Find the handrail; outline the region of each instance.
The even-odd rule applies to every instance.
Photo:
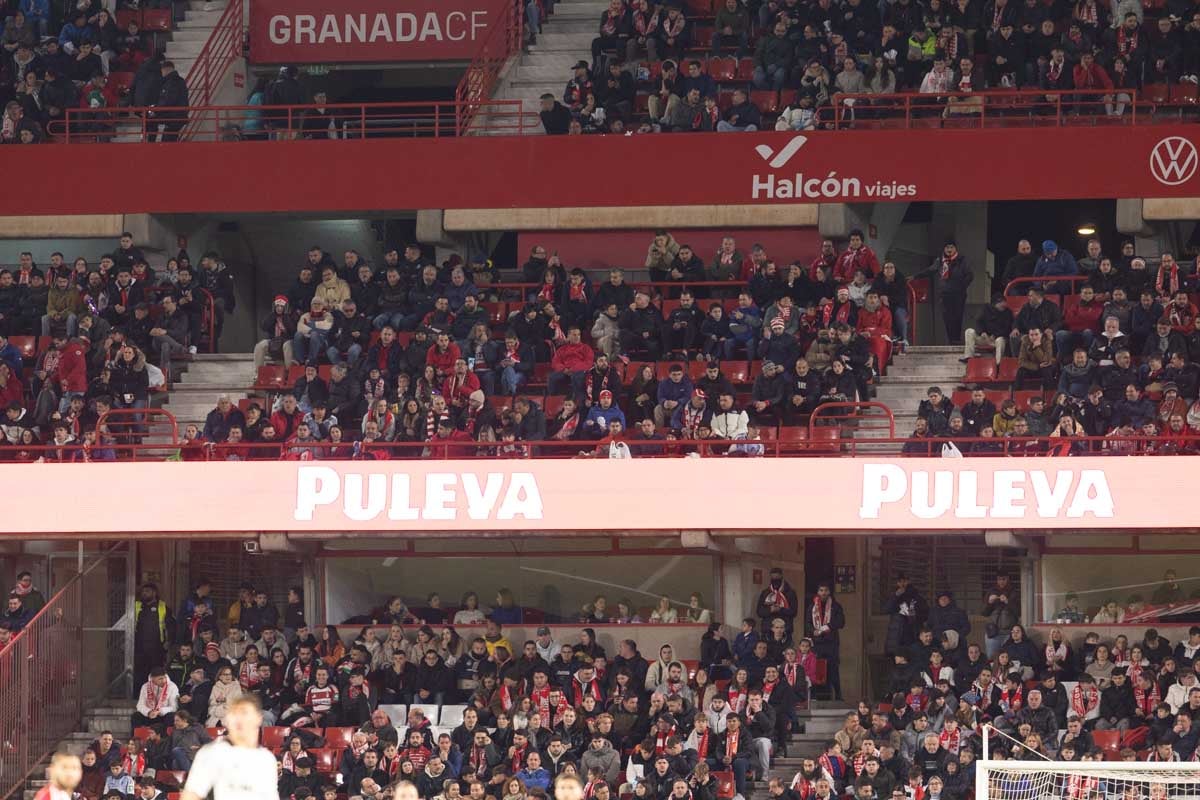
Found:
[[[1004,295],[1009,297],[1009,290],[1019,284],[1030,284],[1028,288],[1039,287],[1047,283],[1068,283],[1075,284],[1087,282],[1091,279],[1085,275],[1077,275],[1073,276],[1061,276],[1021,277],[1012,280],[1004,287]]]
[[[126,545],[122,542],[112,546],[54,594],[0,653],[0,675],[4,676],[6,690],[0,698],[0,730],[4,731],[4,745],[0,750],[0,797],[11,797],[37,769],[64,737],[78,729],[83,713],[82,663],[84,654],[83,617],[86,606],[82,583],[114,551]]]
[[[762,429],[763,439],[754,441],[722,439],[690,440],[669,439],[648,441],[625,437],[634,457],[684,457],[695,452],[704,457],[726,457],[730,446],[752,444],[761,446],[765,457],[863,457],[880,458],[938,456],[943,443],[953,442],[968,456],[1051,456],[1200,455],[1200,432],[1180,435],[1149,435],[986,437],[932,435],[924,437],[900,436],[855,438],[838,426],[816,427],[830,432],[829,436],[808,437],[808,427],[798,426],[777,429],[769,426]],[[99,445],[95,448],[116,451],[114,459],[89,459],[82,456],[83,446],[75,441],[66,445],[0,446],[0,463],[46,461],[51,463],[121,461],[181,460],[185,461],[368,460],[452,459],[481,460],[511,459],[516,460],[578,458],[582,451],[595,457],[597,440],[486,442],[471,441],[379,442],[355,446],[354,442],[218,443],[181,440],[178,444]]]
[[[100,415],[97,419],[95,427],[99,447],[106,447],[111,445],[100,440],[102,430],[111,418],[120,421],[119,435],[126,435],[124,428],[130,426],[150,424],[148,418],[155,417],[161,418],[170,425],[171,437],[170,442],[162,443],[161,447],[177,446],[179,442],[178,427],[177,419],[173,413],[164,408],[147,407],[143,408],[112,408]],[[110,433],[113,432],[110,426]]]
[[[809,418],[808,428],[810,441],[815,439],[815,432],[820,426],[821,420],[847,420],[862,417],[858,412],[871,408],[882,409],[886,418],[888,430],[888,439],[895,439],[895,420],[894,415],[889,406],[881,402],[875,401],[835,401],[821,403],[814,409]],[[845,409],[844,413],[829,413],[836,409]]]
[[[483,104],[489,101],[504,66],[512,56],[520,51],[523,37],[523,19],[524,3],[508,1],[498,13],[501,18],[492,26],[476,54],[464,72],[455,90],[455,136],[468,136],[472,125]],[[524,133],[524,112],[518,101],[517,116],[518,135]]]
[[[1122,120],[1108,115],[1106,105],[1113,104],[1116,94],[1127,95],[1129,99],[1122,104],[1130,107],[1130,124],[1137,124],[1137,105],[1148,105],[1151,111],[1164,103],[1139,101],[1138,92],[1132,89],[1074,90],[1046,90],[1033,88],[983,90],[971,92],[952,91],[937,93],[910,92],[886,94],[862,93],[837,93],[832,96],[831,105],[818,113],[819,126],[837,130],[859,127],[897,127],[874,123],[903,120],[902,128],[937,127],[928,123],[941,119],[943,126],[971,128],[1011,126],[1024,117],[1046,120],[1053,119],[1055,126],[1063,126],[1068,119],[1086,118]],[[1143,119],[1151,119],[1143,109]]]
[[[244,44],[244,17],[243,0],[228,0],[228,4],[186,77],[189,91],[189,105],[202,108],[210,106],[219,86],[230,66],[242,52]],[[201,118],[193,116],[181,133],[181,139],[190,139],[202,123]]]
[[[70,108],[65,111],[63,119],[51,121],[46,132],[57,142],[68,144],[112,141],[119,135],[125,142],[146,143],[154,141],[159,120],[189,118],[186,138],[192,141],[228,141],[247,140],[283,142],[293,141],[300,137],[254,138],[247,123],[265,123],[269,116],[291,130],[301,129],[308,112],[325,111],[336,129],[336,139],[360,139],[386,137],[454,138],[462,105],[456,101],[424,102],[312,104],[298,105],[193,105],[189,107],[133,107],[117,109]],[[481,100],[471,102],[476,112],[484,115],[474,128],[507,135],[523,135],[532,129],[526,125],[521,100]]]

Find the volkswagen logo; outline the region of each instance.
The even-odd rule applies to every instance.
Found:
[[[1163,139],[1154,146],[1150,155],[1150,169],[1156,180],[1167,186],[1176,186],[1187,182],[1196,173],[1200,156],[1195,145],[1186,138],[1179,136],[1171,136]]]

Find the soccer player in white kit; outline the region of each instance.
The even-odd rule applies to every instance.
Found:
[[[278,800],[276,760],[269,750],[259,747],[259,733],[262,721],[261,709],[255,696],[244,695],[229,704],[224,720],[226,731],[225,739],[207,744],[198,751],[182,792],[181,800],[204,800],[211,794],[215,800]]]

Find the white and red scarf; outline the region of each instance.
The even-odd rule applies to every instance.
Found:
[[[832,618],[833,602],[833,597],[823,599],[818,595],[814,596],[811,615],[813,627],[814,635],[819,636],[830,630]]]

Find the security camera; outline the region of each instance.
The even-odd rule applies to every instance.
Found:
[[[243,540],[243,548],[247,554],[259,554],[261,550],[258,540]]]

